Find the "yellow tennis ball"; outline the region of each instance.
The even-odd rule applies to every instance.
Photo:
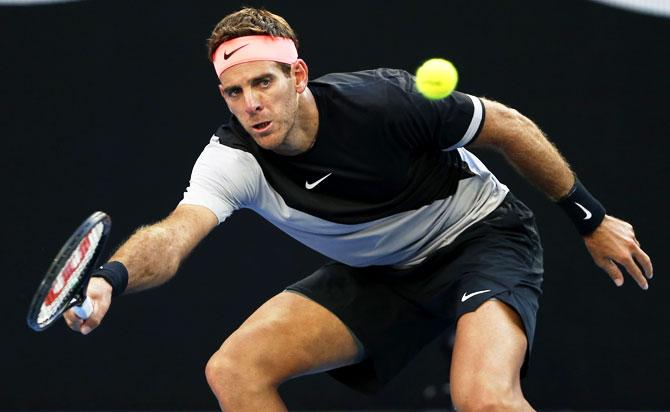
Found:
[[[419,92],[429,99],[441,99],[446,97],[454,91],[458,81],[458,73],[455,67],[450,61],[439,58],[433,58],[426,61],[417,69],[416,76],[416,85]]]

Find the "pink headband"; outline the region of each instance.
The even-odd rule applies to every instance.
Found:
[[[297,50],[294,43],[291,39],[266,35],[251,35],[232,39],[221,44],[216,50],[213,56],[213,61],[217,77],[219,77],[223,71],[235,65],[252,61],[268,60],[290,64],[294,63],[298,58]]]

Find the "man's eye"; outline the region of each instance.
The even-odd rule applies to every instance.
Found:
[[[260,85],[264,87],[268,87],[270,84],[270,80],[268,79],[263,79],[262,81],[261,79]]]
[[[228,96],[231,97],[237,97],[238,93],[239,95],[239,90],[233,89],[235,90],[231,90],[228,92]]]

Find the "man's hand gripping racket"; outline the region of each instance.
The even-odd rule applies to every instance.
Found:
[[[32,300],[27,317],[27,323],[34,331],[42,331],[52,324],[63,314],[69,327],[86,334],[99,324],[111,304],[112,287],[102,278],[90,278],[99,258],[111,228],[111,219],[104,212],[96,212],[82,223],[63,246],[53,261]]]

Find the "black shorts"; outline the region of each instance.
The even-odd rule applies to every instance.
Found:
[[[365,392],[374,392],[396,375],[421,349],[448,329],[453,328],[461,315],[473,311],[487,300],[495,298],[506,303],[519,313],[529,344],[521,374],[525,375],[530,357],[542,280],[543,270],[542,248],[533,214],[524,204],[509,193],[498,208],[462,233],[450,244],[440,249],[419,265],[403,270],[385,266],[357,268],[336,262],[331,262],[321,267],[311,275],[287,288],[311,299],[328,309],[341,319],[363,345],[366,356],[362,362],[331,371],[332,376],[354,389]]]

